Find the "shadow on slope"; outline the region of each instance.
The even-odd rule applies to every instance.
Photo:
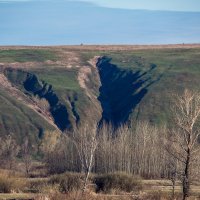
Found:
[[[66,106],[63,104],[61,102],[56,94],[53,90],[52,86],[44,82],[39,80],[36,75],[31,73],[20,70],[6,69],[5,74],[11,82],[19,87],[25,88],[25,92],[29,92],[30,94],[37,95],[42,99],[43,98],[47,100],[50,106],[49,110],[54,120],[54,122],[61,131],[63,131],[71,128],[71,124],[69,120],[69,115]]]
[[[156,67],[156,64],[150,64],[149,69],[145,71],[138,70],[134,72],[130,70],[124,70],[119,68],[115,65],[110,63],[111,59],[107,57],[103,57],[98,60],[97,65],[100,77],[101,82],[101,86],[99,90],[100,94],[98,98],[101,104],[103,110],[102,117],[100,124],[104,121],[108,123],[112,123],[116,128],[122,124],[127,122],[131,113],[133,112],[136,107],[142,100],[147,93],[149,86],[159,80],[159,79],[154,80],[149,76]]]

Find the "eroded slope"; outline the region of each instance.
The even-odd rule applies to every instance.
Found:
[[[15,130],[19,136],[22,129],[23,134],[32,133],[36,139],[44,130],[58,129],[62,131],[73,129],[79,123],[85,123],[89,120],[95,120],[97,123],[105,121],[111,123],[116,127],[124,123],[134,120],[147,120],[153,123],[161,124],[169,122],[171,117],[169,111],[170,92],[180,93],[185,87],[199,89],[200,67],[200,48],[191,49],[187,48],[183,49],[172,49],[128,50],[122,49],[112,50],[98,50],[84,49],[84,50],[62,47],[53,49],[41,48],[40,51],[30,50],[15,50],[3,52],[4,57],[0,56],[1,68],[0,77],[1,121],[1,127],[2,134]],[[44,49],[45,53],[41,53]],[[22,120],[27,123],[20,122]]]

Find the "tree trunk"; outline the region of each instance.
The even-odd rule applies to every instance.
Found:
[[[190,192],[190,184],[189,175],[190,159],[190,155],[191,151],[190,153],[190,148],[188,148],[187,153],[187,157],[185,167],[183,182],[183,200],[187,200],[189,198]]]
[[[172,178],[172,200],[176,199],[175,198],[175,185],[176,181],[175,178],[176,177]]]
[[[86,191],[88,180],[90,173],[92,169],[93,155],[94,154],[92,150],[91,152],[90,158],[89,162],[89,165],[86,171],[86,174],[84,182],[83,188],[82,192],[83,190],[83,193]]]

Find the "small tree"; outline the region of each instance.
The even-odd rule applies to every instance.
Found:
[[[97,147],[98,142],[97,135],[97,128],[96,124],[94,125],[89,126],[89,124],[85,124],[87,125],[81,126],[75,130],[74,129],[73,136],[73,141],[75,145],[78,152],[82,167],[82,169],[85,175],[84,181],[83,192],[85,192],[87,185],[89,176],[93,166],[93,162],[95,151]]]
[[[25,167],[26,174],[28,177],[32,166],[31,148],[30,143],[28,138],[26,137],[24,140],[21,150],[22,152],[22,159],[24,163]]]
[[[172,200],[176,199],[175,198],[175,190],[176,182],[178,175],[178,168],[177,159],[173,158],[175,157],[170,157],[168,163],[169,161],[168,168],[169,166],[168,172],[169,170],[169,174],[168,174],[170,181],[171,179],[172,185]]]
[[[16,142],[11,135],[8,135],[4,138],[0,139],[0,144],[1,142],[0,149],[0,156],[1,164],[5,167],[6,165],[6,168],[11,169],[12,169],[15,163],[17,155],[18,155],[20,149]]]
[[[176,159],[182,164],[182,174],[183,200],[187,199],[190,195],[191,173],[192,169],[190,167],[200,149],[199,146],[198,140],[200,133],[198,129],[198,122],[200,118],[200,93],[192,92],[188,90],[185,90],[182,96],[176,95],[173,108],[173,111],[175,123],[175,127],[172,131],[168,139],[168,152]]]

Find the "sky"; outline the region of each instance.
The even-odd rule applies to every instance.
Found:
[[[200,0],[0,0],[0,45],[59,45],[88,44],[155,44],[200,43]],[[170,10],[168,11],[157,11],[159,10]],[[188,11],[186,12],[175,12],[177,11]],[[199,10],[199,12],[193,12]]]
[[[77,1],[88,2],[93,3],[99,6],[107,7],[112,8],[131,9],[136,9],[155,10],[159,10],[178,11],[185,11],[200,12],[200,0],[60,0],[63,1]],[[59,0],[0,0],[0,2],[13,2],[13,1],[17,2],[28,1],[61,1]]]
[[[136,9],[158,10],[183,11],[200,11],[200,0],[83,0],[81,1],[91,2],[99,5],[102,6],[114,8]]]

